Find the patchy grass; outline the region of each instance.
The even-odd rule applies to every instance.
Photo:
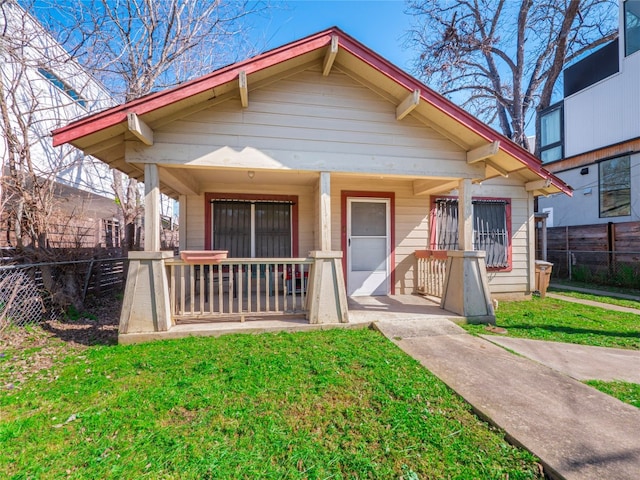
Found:
[[[638,384],[619,381],[613,382],[608,382],[595,380],[583,382],[593,387],[624,402],[634,406],[640,409],[640,385]]]
[[[534,456],[507,443],[502,434],[472,415],[469,405],[411,358],[375,332],[368,330],[336,330],[322,332],[269,335],[240,335],[217,338],[195,338],[130,346],[94,346],[61,359],[54,378],[30,378],[0,395],[0,440],[3,452],[0,458],[0,477],[5,478],[358,478],[466,478],[519,479],[542,478]]]
[[[631,308],[640,310],[640,301],[630,300],[629,299],[617,298],[613,296],[590,294],[574,291],[550,288],[549,291],[565,296],[575,298],[588,300],[607,304]]]
[[[535,297],[527,301],[501,302],[496,313],[496,325],[506,329],[508,336],[599,346],[640,350],[640,315],[619,312],[548,298],[542,299]],[[483,325],[465,325],[464,328],[475,334],[490,334]]]
[[[562,285],[569,287],[583,288],[597,291],[608,292],[612,294],[620,294],[640,297],[640,290],[631,288],[620,287],[611,285],[606,285],[562,279],[553,278],[551,284]]]

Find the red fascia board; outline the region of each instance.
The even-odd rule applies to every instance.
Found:
[[[192,96],[196,95],[236,79],[239,71],[243,70],[250,74],[324,47],[331,43],[331,33],[342,33],[335,29],[331,29],[264,53],[256,57],[224,67],[212,73],[185,83],[174,88],[154,93],[84,118],[53,131],[53,145],[57,146],[74,141],[82,137],[113,126],[126,121],[127,113],[132,112],[142,115]]]

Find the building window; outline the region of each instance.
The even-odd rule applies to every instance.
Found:
[[[640,49],[640,0],[628,0],[624,2],[624,16],[625,38],[625,56],[629,56]]]
[[[67,95],[72,99],[78,104],[84,108],[86,108],[87,102],[80,94],[67,83],[61,79],[56,75],[50,71],[43,68],[39,68],[38,72],[52,84]]]
[[[540,158],[543,163],[547,163],[559,160],[563,158],[563,103],[559,103],[554,105],[543,111],[538,116],[538,133]]]
[[[113,220],[103,219],[104,237],[104,243],[106,248],[116,247],[120,247],[120,226],[118,220]]]
[[[292,253],[292,202],[267,201],[213,200],[212,205],[212,250],[229,250],[229,257],[236,258],[290,258]]]
[[[484,250],[486,254],[486,264],[488,268],[503,269],[510,267],[510,204],[505,200],[475,199],[473,203],[473,250]],[[453,250],[458,249],[458,200],[450,198],[440,198],[435,201],[432,228],[434,233],[432,237],[431,248],[439,250]]]
[[[630,160],[629,156],[624,156],[599,163],[599,193],[600,217],[610,217],[627,216],[631,214]]]

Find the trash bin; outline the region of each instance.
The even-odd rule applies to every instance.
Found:
[[[545,298],[547,289],[549,285],[552,271],[553,263],[548,262],[540,260],[535,260],[535,288],[539,293],[541,298]]]

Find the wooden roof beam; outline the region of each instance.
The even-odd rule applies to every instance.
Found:
[[[164,168],[160,168],[160,178],[162,182],[180,194],[185,195],[199,196],[201,193],[199,185],[195,178],[198,175],[186,175],[178,169]]]
[[[129,131],[143,143],[148,146],[153,146],[153,130],[141,119],[138,116],[135,112],[127,112],[127,119],[128,127]]]
[[[414,195],[428,195],[447,192],[458,187],[459,182],[458,180],[444,179],[439,179],[437,180],[417,180],[413,181],[413,187]]]
[[[239,73],[239,85],[241,104],[243,108],[248,108],[248,89],[247,76],[246,71],[242,70]]]
[[[467,152],[467,163],[471,164],[491,158],[497,154],[500,146],[500,141],[494,141],[494,142],[483,145]]]
[[[323,63],[323,76],[328,76],[330,72],[338,52],[339,38],[337,35],[332,35],[331,39],[331,43],[325,55]]]
[[[418,106],[420,99],[420,91],[421,90],[417,89],[412,92],[397,106],[396,111],[396,116],[397,120],[400,120],[407,116],[408,114]]]
[[[540,179],[542,180],[538,180],[527,182],[525,185],[525,190],[528,191],[533,191],[545,189],[551,186],[551,179]]]
[[[485,161],[486,166],[490,167],[500,174],[500,175],[504,177],[508,177],[510,172],[497,164],[497,163],[491,160],[487,159],[483,160]]]

